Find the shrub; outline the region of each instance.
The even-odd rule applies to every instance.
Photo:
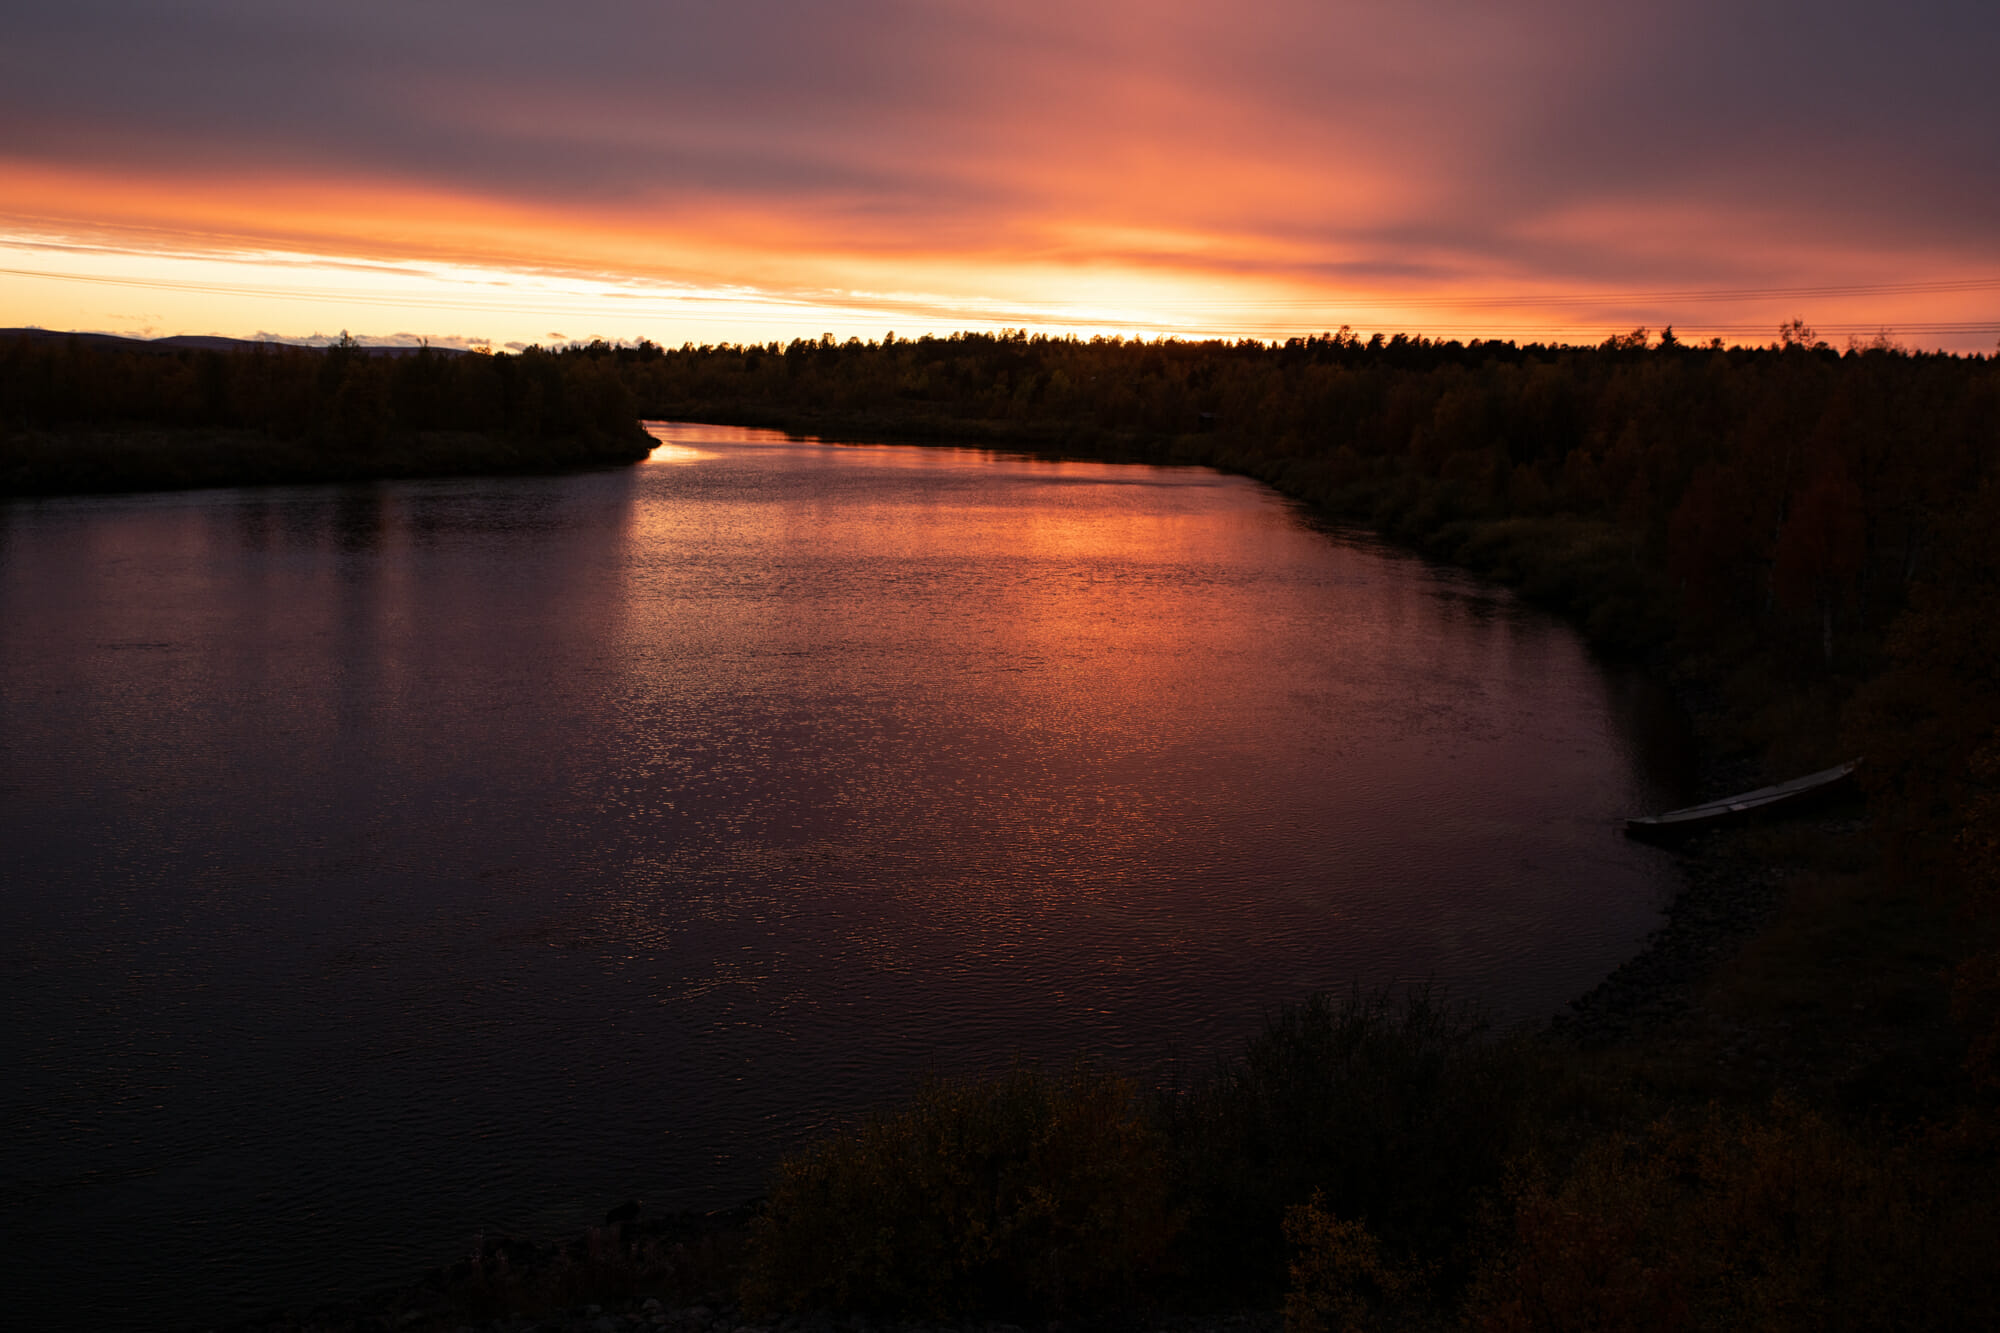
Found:
[[[1278,1013],[1239,1059],[1167,1106],[1166,1117],[1190,1217],[1185,1268],[1201,1285],[1259,1295],[1277,1291],[1285,1276],[1284,1218],[1288,1209],[1321,1195],[1323,1208],[1364,1225],[1398,1265],[1416,1261],[1455,1281],[1465,1268],[1462,1250],[1480,1200],[1498,1190],[1525,1083],[1525,1065],[1515,1044],[1493,1041],[1479,1017],[1419,986],[1396,996],[1355,992],[1338,1001],[1322,993]]]
[[[1421,1287],[1423,1275],[1419,1268],[1391,1264],[1382,1257],[1380,1243],[1364,1225],[1339,1218],[1325,1210],[1323,1194],[1316,1192],[1309,1203],[1292,1207],[1285,1216],[1284,1235],[1294,1252],[1290,1267],[1291,1284],[1284,1307],[1286,1333],[1338,1333],[1375,1327],[1382,1312],[1395,1306],[1410,1289]]]
[[[1589,1147],[1559,1181],[1531,1171],[1516,1194],[1513,1244],[1497,1253],[1475,1289],[1469,1312],[1475,1325],[1490,1330],[1660,1330],[1699,1327],[1815,1330],[1984,1326],[1996,1294],[1990,1142],[1944,1131],[1894,1145],[1875,1144],[1781,1098],[1759,1114],[1706,1113],[1662,1119],[1640,1136],[1608,1136]]]
[[[765,1311],[829,1308],[926,1315],[1070,1312],[1130,1296],[1163,1257],[1177,1224],[1168,1204],[1160,1141],[1140,1116],[1128,1081],[1079,1065],[1062,1075],[1023,1065],[992,1081],[924,1080],[909,1107],[829,1138],[780,1165],[767,1208],[754,1226],[744,1292],[746,1304]]]

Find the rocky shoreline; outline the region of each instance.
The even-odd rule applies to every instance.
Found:
[[[1786,871],[1728,855],[1724,833],[1710,833],[1681,848],[1683,885],[1666,909],[1666,922],[1650,935],[1643,949],[1551,1020],[1550,1034],[1595,1049],[1639,1036],[1691,1011],[1697,985],[1775,914],[1784,898]]]
[[[1787,870],[1746,855],[1741,840],[1744,829],[1772,821],[1765,815],[1744,824],[1714,827],[1669,839],[1661,848],[1676,858],[1681,884],[1664,910],[1666,920],[1648,936],[1641,950],[1550,1019],[1550,1036],[1593,1050],[1647,1035],[1691,1014],[1698,985],[1778,913],[1786,892]],[[1721,741],[1731,714],[1711,680],[1677,667],[1673,661],[1657,654],[1645,662],[1650,674],[1666,684],[1692,729],[1698,761],[1688,804],[1750,790],[1773,780],[1747,751]],[[1776,814],[1776,819],[1799,819],[1802,813],[1794,805]],[[1856,827],[1853,819],[1840,819],[1845,831]]]

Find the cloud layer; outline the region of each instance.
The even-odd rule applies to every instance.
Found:
[[[1549,298],[1544,320],[1591,297],[1593,318],[1646,314],[1651,292],[1874,285],[1991,276],[2000,238],[2000,13],[1989,4],[1756,3],[1633,7],[1546,0],[1508,6],[1427,0],[1394,5],[1283,0],[1249,7],[1171,0],[976,5],[950,0],[518,3],[513,0],[358,0],[300,9],[234,0],[166,6],[74,0],[11,14],[0,64],[0,220],[12,235],[136,238],[166,248],[278,250],[738,286],[809,302],[830,293],[918,293],[940,313],[1056,309],[1076,290],[1106,306],[1150,302],[1185,322],[1212,308],[1215,324],[1401,309],[1410,325],[1455,299],[1461,322],[1495,299]],[[1991,292],[1968,298],[1828,303],[1824,318],[1977,322]],[[1742,302],[1686,315],[1737,318]]]

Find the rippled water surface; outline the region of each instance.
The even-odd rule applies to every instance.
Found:
[[[749,431],[669,426],[651,464],[595,474],[0,504],[0,1187],[11,1318],[78,1302],[103,1323],[169,1324],[383,1285],[458,1255],[476,1229],[568,1230],[635,1194],[653,1209],[738,1202],[787,1145],[898,1090],[910,1074],[1088,1049],[1140,1068],[1232,1049],[1270,1007],[1318,987],[1435,978],[1512,1020],[1542,1017],[1588,987],[1643,939],[1671,887],[1666,858],[1617,836],[1618,818],[1679,796],[1648,686],[1596,664],[1566,628],[1468,580],[1308,522],[1255,483],[1199,470],[1034,461],[967,451],[817,445]]]

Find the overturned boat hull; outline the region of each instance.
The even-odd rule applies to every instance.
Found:
[[[1666,838],[1800,805],[1835,790],[1851,781],[1861,761],[1856,759],[1840,765],[1779,784],[1661,814],[1628,819],[1624,830],[1629,837],[1654,839]]]

